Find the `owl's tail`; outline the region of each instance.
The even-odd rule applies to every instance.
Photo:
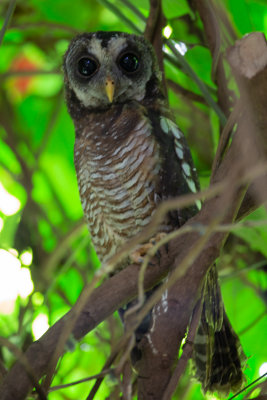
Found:
[[[246,363],[246,359],[241,344],[237,335],[234,331],[224,309],[216,270],[214,266],[207,277],[204,295],[203,309],[199,325],[194,342],[193,353],[194,372],[195,376],[201,383],[204,391],[217,392],[227,396],[230,391],[235,392],[242,387],[245,379],[242,371]]]

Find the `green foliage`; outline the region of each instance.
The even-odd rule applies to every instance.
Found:
[[[186,0],[180,0],[179,3],[179,7],[177,7],[177,3],[176,3],[171,0],[163,0],[162,4],[164,15],[165,15],[167,19],[173,19],[184,15],[189,13],[190,15],[191,11],[191,10]]]
[[[0,279],[6,280],[13,264],[16,271],[11,280],[13,296],[9,292],[0,294],[0,334],[24,350],[42,331],[62,317],[74,304],[86,283],[90,280],[99,264],[82,217],[82,213],[73,161],[74,130],[63,99],[62,57],[70,39],[78,32],[102,30],[144,31],[146,18],[149,13],[149,0],[114,1],[78,0],[74,2],[63,0],[32,0],[25,2],[19,0],[0,50],[0,248]],[[206,94],[217,104],[218,96],[212,73],[212,58],[205,42],[202,22],[188,1],[163,0],[162,4],[167,23],[172,29],[171,39],[173,44],[185,44],[187,50],[183,60],[184,64],[168,49],[165,64],[166,77],[182,86],[186,91],[185,96],[169,90],[169,100],[179,125],[187,137],[199,175],[202,188],[208,187],[212,163],[219,138],[220,125],[218,110],[207,105]],[[266,319],[255,319],[263,314],[266,306],[266,285],[267,227],[261,226],[236,229],[230,237],[219,262],[223,295],[227,311],[236,331],[241,333],[241,341],[248,356],[247,383],[259,377],[259,368],[266,361]],[[100,372],[122,328],[118,316],[113,316],[78,343],[70,344],[59,364],[52,386],[69,383]],[[246,33],[256,30],[267,31],[267,7],[264,1],[230,0],[224,2],[217,0],[216,5],[222,8],[229,19],[237,38]],[[188,370],[180,382],[174,399],[213,399],[202,394],[199,384],[192,382]],[[51,392],[48,400],[80,399],[89,393],[94,380],[59,391]],[[115,389],[115,377],[107,376],[95,399],[106,399]],[[20,273],[22,256],[26,253],[34,258],[22,266],[30,273],[33,286],[31,291],[29,279],[22,280]],[[8,369],[14,361],[16,356],[3,347],[0,353],[0,362]],[[249,222],[267,220],[265,208],[261,208],[247,218]],[[5,17],[7,1],[0,4],[1,23]],[[47,317],[47,325],[37,322],[39,316]],[[199,95],[200,101],[191,100],[190,94]],[[228,69],[227,81],[235,87]],[[35,74],[22,75],[26,71],[35,71]],[[187,65],[193,70],[193,75],[186,69]],[[245,398],[243,394],[236,399]]]

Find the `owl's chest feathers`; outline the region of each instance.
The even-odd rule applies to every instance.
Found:
[[[92,119],[90,124],[76,140],[75,147],[75,161],[82,204],[97,252],[102,258],[113,253],[120,244],[128,238],[139,232],[144,226],[148,224],[156,207],[156,198],[155,189],[157,184],[160,161],[159,146],[152,134],[149,121],[145,116],[129,111],[122,112],[115,118]]]

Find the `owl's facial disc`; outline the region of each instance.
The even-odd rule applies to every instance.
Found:
[[[91,34],[83,34],[74,39],[70,45],[65,57],[64,69],[69,88],[72,89],[79,101],[87,108],[107,108],[113,103],[122,103],[133,100],[142,101],[146,94],[146,86],[153,73],[157,73],[157,67],[151,46],[141,37],[124,33],[110,32],[98,32]]]

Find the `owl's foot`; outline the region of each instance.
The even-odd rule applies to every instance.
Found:
[[[130,258],[133,263],[138,264],[142,264],[146,255],[153,246],[153,244],[151,243],[148,243],[141,245],[135,250],[130,254]]]
[[[151,238],[148,243],[143,244],[139,246],[136,250],[131,253],[130,258],[132,262],[138,264],[142,264],[145,258],[145,257],[154,246],[166,236],[166,233],[161,232],[163,233],[158,233],[156,236]],[[158,249],[155,254],[159,259],[160,257],[160,253]],[[148,263],[151,264],[153,263]]]

